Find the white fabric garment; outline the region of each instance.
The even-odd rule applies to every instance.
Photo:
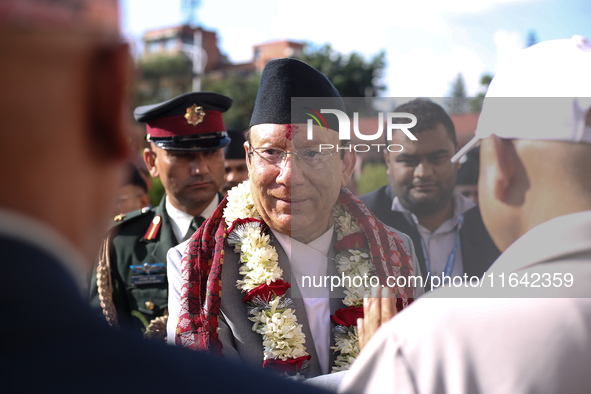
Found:
[[[193,216],[174,207],[170,202],[168,196],[166,196],[165,207],[171,221],[173,231],[177,240],[178,241],[182,240],[187,232],[193,219]],[[210,217],[219,204],[219,200],[217,192],[213,199],[200,215],[206,219]]]
[[[167,268],[168,290],[168,308],[169,316],[167,322],[167,337],[166,342],[170,345],[175,346],[176,328],[178,322],[180,311],[180,293],[182,285],[181,268],[182,255],[190,239],[189,239],[170,249],[167,253]]]
[[[327,256],[329,252],[334,230],[334,226],[321,236],[308,244],[304,244],[288,236],[271,230],[283,248],[290,261],[293,276],[296,280],[300,289],[319,361],[323,374],[328,374],[329,368],[331,323],[330,318],[330,299],[329,288],[324,286],[316,287],[308,285],[316,279],[315,283],[320,283],[320,279],[328,275],[328,261]],[[311,281],[306,280],[304,288],[302,280],[303,276],[312,277]],[[290,277],[284,279],[290,282]]]
[[[87,276],[90,271],[90,265],[87,260],[72,243],[56,230],[34,218],[15,211],[0,208],[0,233],[5,236],[13,238],[36,246],[53,256],[58,263],[72,276],[80,291],[81,295],[84,299],[88,299],[88,280]]]
[[[441,276],[445,269],[449,257],[455,245],[457,238],[457,228],[460,215],[477,205],[474,202],[464,196],[460,193],[453,191],[452,198],[454,211],[452,217],[441,224],[433,233],[418,223],[418,218],[401,204],[398,197],[395,197],[392,204],[392,211],[406,212],[410,213],[417,228],[424,242],[430,265],[432,276]],[[464,272],[461,248],[461,242],[458,238],[458,247],[451,276],[462,276]],[[420,248],[423,246],[419,244],[414,248]]]
[[[345,393],[566,393],[587,393],[591,384],[591,297],[591,210],[555,218],[533,228],[510,246],[487,271],[486,280],[492,274],[496,282],[492,285],[488,282],[486,288],[447,288],[437,290],[423,297],[380,328],[353,365],[339,391]],[[553,279],[557,276],[573,275],[573,286],[531,287],[528,297],[508,298],[515,294],[506,281],[502,288],[499,276],[513,274],[521,279],[527,274],[531,284],[536,274],[550,274]],[[491,295],[507,298],[482,298]]]

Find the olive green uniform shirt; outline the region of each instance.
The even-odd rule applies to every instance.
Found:
[[[144,331],[151,320],[164,314],[168,301],[168,285],[166,263],[166,255],[168,250],[179,243],[172,229],[172,222],[165,209],[165,195],[158,206],[152,209],[145,209],[131,212],[122,217],[116,218],[120,220],[111,230],[112,237],[109,247],[112,285],[113,293],[112,298],[117,314],[118,322],[121,327],[131,328],[137,331]],[[100,302],[97,289],[96,267],[91,280],[90,293],[90,305],[100,309]],[[148,231],[154,227],[154,221],[161,221],[159,228],[146,238]],[[152,271],[148,273],[143,267],[149,267]],[[135,270],[130,267],[134,266]]]

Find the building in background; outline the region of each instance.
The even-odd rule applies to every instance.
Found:
[[[303,43],[287,40],[279,40],[253,46],[253,59],[252,63],[257,71],[261,72],[268,61],[273,59],[290,57],[291,58],[297,58],[301,56],[305,46]]]

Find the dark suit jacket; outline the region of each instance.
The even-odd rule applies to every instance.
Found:
[[[500,254],[484,226],[478,205],[464,213],[464,222],[460,231],[460,238],[462,258],[464,271],[469,277],[474,276],[481,277]],[[409,235],[415,246],[416,253],[418,257],[422,275],[426,281],[427,271],[419,233],[410,214],[391,210],[394,194],[390,186],[386,185],[359,198],[368,206],[383,223]]]
[[[222,289],[221,308],[218,333],[223,345],[225,357],[239,359],[245,364],[261,366],[263,361],[262,336],[252,330],[253,323],[248,320],[248,306],[242,302],[244,295],[236,286],[236,281],[244,278],[239,273],[239,253],[234,253],[234,248],[226,243],[224,247],[224,268],[222,272]],[[306,373],[307,378],[318,376],[322,374],[321,366],[317,354],[304,303],[296,281],[291,272],[291,265],[287,256],[277,239],[270,233],[271,245],[277,249],[279,266],[283,271],[283,279],[293,286],[287,290],[287,297],[291,298],[298,322],[302,326],[302,330],[306,337],[305,342],[306,351],[311,355]],[[332,316],[337,309],[346,307],[343,303],[344,294],[340,288],[330,298],[330,312]],[[332,370],[337,354],[330,349],[328,371]],[[335,264],[328,264],[329,270],[328,275],[339,276]],[[336,252],[331,246],[328,258],[334,259]],[[334,336],[331,331],[330,340],[330,346],[335,346]],[[337,240],[335,235],[333,243]]]
[[[0,377],[2,392],[87,393],[195,393],[232,393],[243,392],[272,393],[320,393],[316,388],[298,384],[273,376],[266,372],[245,367],[211,356],[140,339],[123,331],[112,330],[100,315],[88,307],[71,277],[55,259],[39,248],[19,240],[0,235],[0,260],[2,267],[0,278],[0,297],[3,307],[0,328]]]

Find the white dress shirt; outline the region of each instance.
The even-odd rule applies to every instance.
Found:
[[[174,207],[170,202],[168,196],[166,196],[165,207],[171,221],[173,231],[178,242],[180,242],[184,237],[188,230],[193,219],[193,216]],[[217,193],[214,198],[210,203],[203,211],[200,215],[206,219],[210,217],[219,204],[219,199]]]
[[[423,252],[427,254],[426,258],[429,260],[432,276],[441,276],[445,269],[448,259],[452,252],[457,241],[458,247],[456,252],[455,261],[451,276],[462,276],[464,272],[461,248],[461,242],[458,236],[458,222],[461,215],[476,206],[474,202],[464,196],[460,193],[454,191],[452,194],[453,208],[453,216],[444,222],[433,232],[419,224],[417,217],[400,203],[399,198],[395,197],[392,204],[392,211],[406,212],[410,213],[424,243]],[[422,248],[423,246],[419,244],[414,248]]]
[[[290,260],[292,275],[296,280],[302,296],[316,351],[323,374],[327,374],[329,370],[331,332],[330,309],[330,296],[328,287],[303,286],[302,276],[324,278],[328,273],[328,256],[334,231],[334,225],[328,231],[312,242],[304,244],[286,235],[271,230]],[[294,278],[283,278],[287,281],[292,281]]]

